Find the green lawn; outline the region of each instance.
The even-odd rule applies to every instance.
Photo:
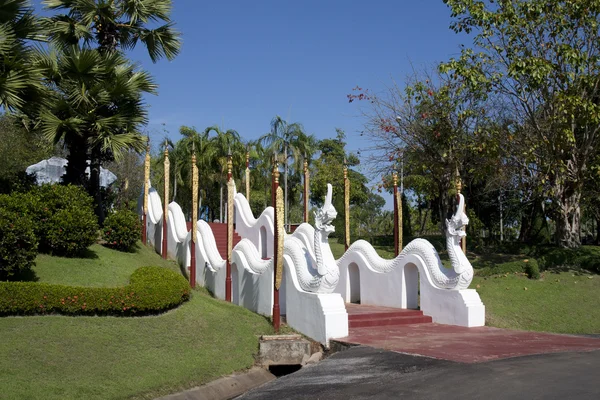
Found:
[[[544,272],[540,280],[531,280],[521,274],[509,274],[485,278],[475,277],[470,287],[477,289],[483,302],[486,306],[486,324],[496,327],[562,333],[585,334],[600,333],[600,276],[592,274],[578,274],[570,272],[562,272],[558,273]]]
[[[233,372],[251,367],[258,347],[258,335],[274,333],[267,319],[244,309],[213,298],[204,290],[194,290],[190,301],[178,308],[158,316],[142,317],[72,317],[62,316],[6,317],[0,318],[0,330],[2,338],[0,349],[0,398],[15,399],[107,399],[152,398],[202,384]],[[163,265],[169,268],[178,269],[174,263],[163,260],[150,249],[141,246],[135,254],[124,254],[98,246],[92,246],[92,250],[99,258],[69,259],[40,256],[36,272],[41,281],[81,285],[108,286],[122,285],[133,270],[142,265]]]
[[[44,254],[37,255],[35,273],[41,282],[63,284],[77,286],[110,287],[127,285],[130,276],[138,267],[154,265],[165,267],[176,271],[180,271],[179,267],[174,261],[161,259],[151,247],[143,246],[139,242],[136,251],[130,253],[116,251],[97,244],[91,246],[83,258],[73,258],[57,257]]]

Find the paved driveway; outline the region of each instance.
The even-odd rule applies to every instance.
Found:
[[[517,357],[472,364],[408,355],[365,346],[358,346],[335,354],[314,366],[306,367],[295,373],[280,378],[248,392],[238,399],[271,399],[275,400],[292,399],[400,399],[486,399],[600,399],[600,351],[559,353]]]

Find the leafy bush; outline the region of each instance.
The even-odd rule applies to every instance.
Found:
[[[16,275],[20,275],[27,272],[35,263],[38,244],[32,228],[31,220],[27,217],[0,207],[0,279],[8,279]]]
[[[48,219],[46,226],[46,245],[52,254],[68,256],[68,257],[75,256],[96,242],[98,226],[97,219],[92,210],[73,207],[59,210]]]
[[[93,200],[81,187],[69,185],[43,185],[24,193],[16,193],[0,196],[0,207],[4,207],[17,213],[21,216],[29,216],[33,223],[33,231],[38,239],[40,252],[51,253],[59,255],[74,256],[95,242],[98,228],[97,219],[93,211]]]
[[[68,315],[120,315],[124,316],[154,314],[168,310],[177,306],[189,299],[190,292],[189,285],[185,278],[176,272],[160,267],[141,267],[132,274],[129,285],[119,288],[105,288],[77,287],[31,282],[0,282],[0,315],[25,315],[58,313]]]
[[[529,279],[536,279],[536,280],[540,278],[540,271],[538,263],[535,259],[529,259],[527,263],[525,263],[525,267],[524,270],[527,275]]]
[[[107,246],[112,247],[118,250],[126,251],[131,249],[139,239],[142,225],[137,214],[128,210],[119,210],[109,215],[104,222],[103,234],[103,238],[106,242]]]

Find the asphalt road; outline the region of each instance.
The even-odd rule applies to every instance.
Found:
[[[473,364],[467,364],[402,354],[364,346],[358,346],[335,354],[313,366],[306,367],[295,373],[282,377],[250,391],[237,398],[242,400],[260,399],[264,400],[303,399],[414,399],[486,399],[600,399],[600,351],[560,353],[518,357]]]

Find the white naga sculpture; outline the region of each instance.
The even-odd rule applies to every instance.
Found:
[[[338,215],[332,203],[332,187],[328,183],[328,191],[324,205],[315,214],[315,221],[316,229],[307,223],[301,224],[292,235],[285,235],[283,255],[290,261],[285,263],[295,271],[301,289],[308,292],[319,293],[332,293],[339,280],[339,269],[329,246],[328,237],[335,229],[331,222]],[[251,241],[243,238],[233,250],[244,266],[257,274],[261,274],[266,270],[272,268],[272,260],[262,260],[259,256],[257,249]]]
[[[455,214],[446,222],[447,232],[446,244],[452,268],[450,269],[444,267],[437,252],[431,243],[424,239],[415,239],[408,244],[396,258],[389,260],[380,257],[370,243],[363,240],[359,240],[352,244],[346,253],[337,261],[338,265],[345,264],[348,258],[355,257],[357,253],[364,257],[372,270],[381,273],[386,273],[404,265],[408,255],[417,255],[423,260],[433,284],[436,288],[453,289],[459,290],[467,288],[473,279],[473,268],[460,247],[460,239],[466,235],[464,228],[469,222],[468,218],[464,212],[464,196],[459,193],[459,204]]]

